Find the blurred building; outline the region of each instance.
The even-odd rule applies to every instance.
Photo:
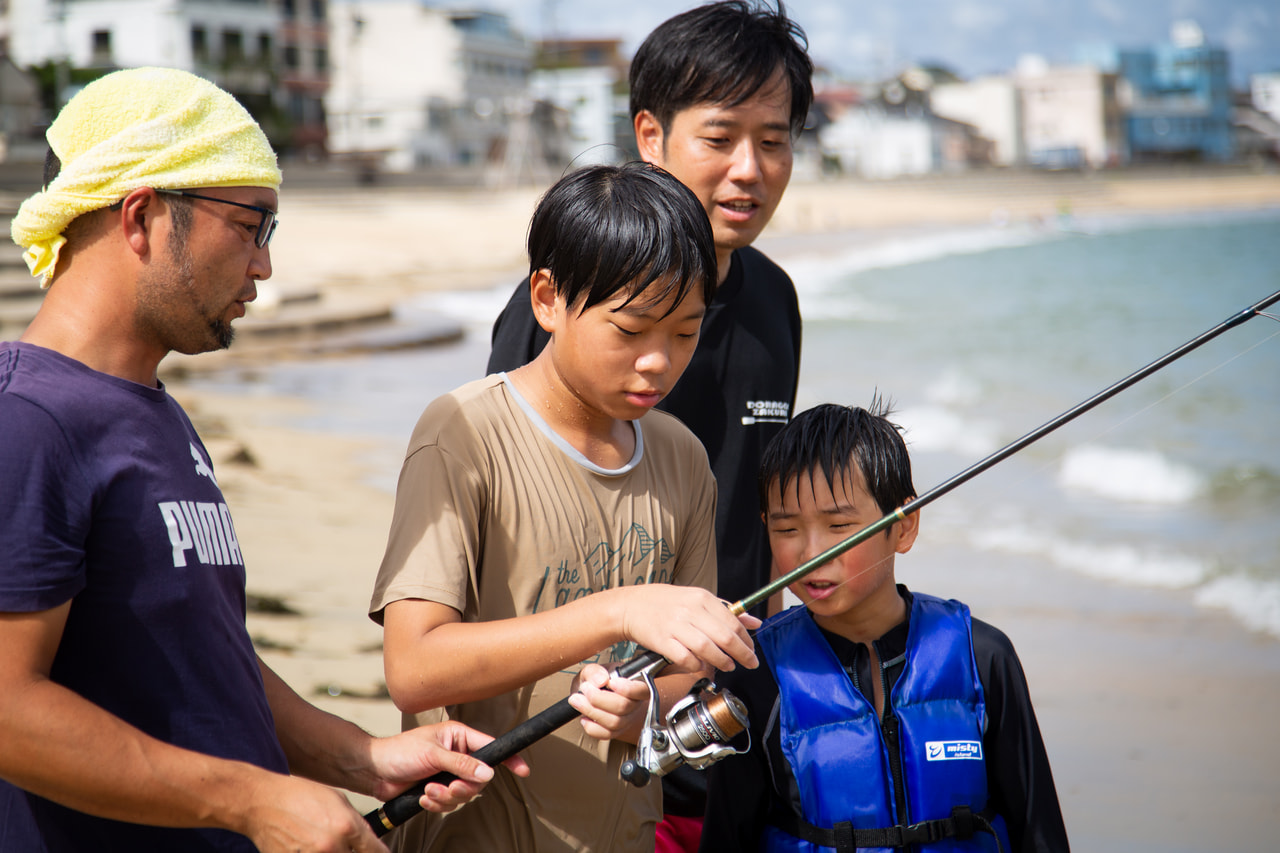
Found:
[[[22,69],[50,64],[62,69],[109,71],[119,67],[159,66],[183,69],[209,79],[233,94],[254,114],[277,146],[323,146],[324,118],[320,103],[327,83],[327,0],[19,0],[9,3],[9,56]],[[64,102],[73,92],[63,89],[54,94]]]
[[[872,106],[849,112],[823,129],[820,135],[822,149],[828,162],[833,164],[841,174],[858,176],[871,179],[882,179],[925,174],[935,170],[934,144],[929,124],[924,118],[893,115]]]
[[[1267,160],[1280,161],[1280,72],[1251,75],[1249,91],[1236,94],[1232,120],[1235,137],[1235,158],[1256,163]]]
[[[270,95],[272,86],[271,73],[280,16],[275,0],[186,0],[177,4],[171,0],[21,0],[10,5],[10,55],[17,66],[30,67],[49,62],[66,62],[77,68],[107,69],[153,65],[186,69],[206,76],[235,94]]]
[[[1280,121],[1280,71],[1252,75],[1250,79],[1250,92],[1252,105],[1259,111],[1270,116],[1273,120]]]
[[[529,88],[531,97],[563,111],[567,118],[563,162],[583,166],[596,163],[620,162],[638,157],[630,122],[627,89],[628,60],[620,53],[621,39],[556,39],[539,42]]]
[[[989,162],[991,143],[972,125],[936,114],[930,103],[930,93],[936,84],[935,76],[927,70],[914,68],[880,86],[877,92],[846,108],[818,131],[823,157],[829,168],[846,174],[875,179],[925,175],[930,173],[963,171],[974,165]]]
[[[320,155],[327,149],[327,128],[324,101],[330,82],[330,65],[329,0],[274,0],[279,3],[281,18],[279,29],[279,80],[284,102],[284,109],[292,125],[293,148],[307,155]]]
[[[1090,65],[1052,67],[1037,57],[1027,57],[1020,64],[1013,77],[1021,98],[1023,140],[1027,164],[1042,168],[1098,168],[1120,164],[1126,161],[1124,123],[1116,75]]]
[[[814,76],[814,97],[802,132],[794,147],[793,179],[812,180],[825,176],[838,176],[845,168],[837,153],[824,147],[823,138],[828,126],[859,107],[864,97],[859,86],[834,74],[821,66],[816,66]]]
[[[325,101],[331,154],[367,159],[392,172],[435,166],[464,167],[497,163],[512,166],[513,158],[539,155],[538,124],[546,116],[535,109],[527,94],[533,58],[533,46],[513,28],[505,14],[470,9],[430,6],[416,0],[335,0],[330,9],[331,84]]]
[[[1019,89],[1011,78],[1002,76],[987,76],[966,82],[948,82],[937,85],[931,91],[931,106],[938,115],[972,125],[980,134],[991,142],[991,165],[1008,167],[1025,164],[1022,99]]]
[[[629,61],[621,52],[621,38],[549,38],[539,42],[536,47],[535,66],[540,70],[587,68],[606,68],[611,70],[616,80],[626,81],[629,69]]]
[[[1173,26],[1171,43],[1146,50],[1121,50],[1118,55],[1119,73],[1125,82],[1126,118],[1128,140],[1131,157],[1135,162],[1170,159],[1196,159],[1221,162],[1232,159],[1235,152],[1228,54],[1226,50],[1207,46],[1199,26],[1183,20]]]

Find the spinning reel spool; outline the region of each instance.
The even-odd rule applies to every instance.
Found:
[[[639,674],[649,688],[649,704],[646,724],[639,739],[635,758],[622,763],[620,774],[623,779],[637,787],[643,787],[655,776],[664,776],[683,763],[701,770],[728,756],[746,751],[749,747],[738,749],[730,745],[730,741],[747,728],[748,718],[746,706],[729,691],[717,688],[709,679],[702,679],[693,685],[689,693],[673,706],[666,716],[665,724],[660,720],[659,696],[650,671],[646,670]]]

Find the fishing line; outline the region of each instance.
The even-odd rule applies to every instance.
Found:
[[[1278,330],[1206,370],[1198,376],[1173,389],[1160,398],[1133,412],[1086,439],[1086,443],[1097,440],[1108,435],[1198,383],[1279,336]],[[1026,483],[1033,474],[1046,472],[1066,458],[1066,453],[1062,452],[1042,463],[1031,466],[1014,484]],[[838,589],[881,567],[896,555],[889,555],[842,580],[833,584],[833,589]],[[1280,316],[1260,310],[1255,310],[1251,313],[1280,323]],[[811,609],[810,604],[792,593],[806,609]],[[906,429],[904,437],[909,438],[910,430]],[[788,573],[782,572],[781,577]]]
[[[1093,443],[1113,433],[1130,422],[1140,417],[1230,364],[1280,336],[1279,329],[1206,370],[1198,376],[1171,390],[1161,397],[1134,411],[1103,429],[1090,436],[1082,438],[1081,444]],[[1019,477],[1010,480],[1010,484],[1015,486],[1025,484],[1036,474],[1047,474],[1062,463],[1071,448],[1068,448],[1039,463],[1030,464]],[[1254,314],[1280,323],[1280,316],[1255,310]]]
[[[1093,442],[1110,434],[1208,377],[1279,336],[1278,330],[1206,370],[1198,376],[1173,389],[1160,398],[1133,412],[1103,429],[1084,439],[1084,443]],[[1020,485],[1030,480],[1033,475],[1047,473],[1062,462],[1068,454],[1064,451],[1043,462],[1031,466],[1018,478],[1012,481],[1012,485]],[[833,583],[833,589],[838,589],[879,568],[891,559],[892,555],[883,558],[877,562],[838,582]],[[1257,310],[1256,314],[1280,323],[1280,316]],[[811,609],[810,604],[790,590],[788,584],[788,591],[807,609]],[[910,428],[903,430],[909,444]]]
[[[837,583],[833,583],[832,589],[838,589],[879,568],[891,560],[891,556],[886,556],[845,579]],[[811,605],[796,596],[802,606],[807,609],[811,609]],[[796,595],[793,591],[791,595]]]
[[[1160,405],[1228,365],[1241,358],[1280,335],[1280,329],[1270,335],[1210,368],[1198,376],[1175,388],[1157,400],[1134,412],[1099,433],[1097,437],[1104,436]],[[1261,315],[1280,322],[1280,317],[1274,317],[1258,312]]]

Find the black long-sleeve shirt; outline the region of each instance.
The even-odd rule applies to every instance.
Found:
[[[990,803],[1005,820],[1014,853],[1061,853],[1070,849],[1052,775],[1020,661],[1007,635],[976,617],[972,621],[973,651],[985,696],[988,726],[983,739]],[[730,757],[712,766],[707,772],[708,798],[700,851],[704,853],[748,853],[759,850],[772,805],[790,801],[796,814],[802,814],[798,786],[781,748],[777,722],[770,724],[779,689],[769,666],[763,661],[755,671],[742,668],[720,675],[716,682],[742,700],[748,708],[751,748],[746,754]],[[871,685],[881,677],[873,671],[868,647],[823,630],[823,634],[847,672],[856,673],[854,681],[871,702]],[[891,690],[902,671],[909,624],[905,619],[874,643],[879,660],[892,663],[884,670],[890,687],[885,698],[885,714],[890,713]],[[910,613],[911,593],[899,586]],[[745,733],[734,742],[739,747],[746,745]]]

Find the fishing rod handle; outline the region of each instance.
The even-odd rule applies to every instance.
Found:
[[[565,698],[472,753],[473,757],[490,766],[496,766],[558,728],[566,724],[579,714]],[[364,818],[379,838],[423,811],[419,801],[428,784],[436,783],[447,785],[459,777],[443,771],[427,779],[416,783],[409,789],[386,802],[382,807],[366,814]]]
[[[496,766],[574,719],[578,714],[566,697],[548,708],[472,753],[473,757],[490,766]],[[419,802],[428,784],[435,783],[447,785],[459,777],[444,771],[422,781],[363,816],[377,837],[381,837],[423,811]],[[616,675],[625,678],[633,678],[646,669],[662,665],[664,661],[660,654],[639,648],[637,654],[616,669]]]

